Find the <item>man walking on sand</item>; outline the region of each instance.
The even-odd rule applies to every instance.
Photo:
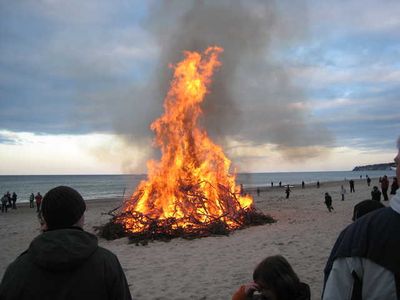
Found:
[[[332,206],[332,199],[330,195],[328,195],[330,194],[326,192],[325,195],[325,201],[326,207],[327,207],[329,212],[330,212],[335,209]]]
[[[5,300],[51,299],[64,300],[70,299],[95,300],[131,300],[129,288],[123,271],[117,257],[111,252],[99,246],[96,236],[83,230],[84,216],[86,205],[81,195],[75,190],[69,187],[60,186],[51,190],[44,196],[41,209],[42,228],[43,232],[32,241],[28,249],[24,252],[12,263],[8,267],[0,284],[0,299]]]
[[[350,299],[373,299],[396,300],[400,299],[400,262],[399,258],[400,248],[400,194],[398,193],[389,201],[389,207],[380,208],[366,214],[345,228],[340,234],[332,250],[325,268],[325,279],[322,300]],[[400,176],[400,136],[397,142],[398,153],[395,158],[397,178]],[[375,205],[379,203],[374,201]]]

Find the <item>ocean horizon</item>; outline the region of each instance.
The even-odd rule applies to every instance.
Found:
[[[65,185],[73,187],[81,193],[85,200],[120,198],[127,197],[133,193],[139,183],[147,178],[147,174],[134,174],[122,175],[114,174],[112,175],[0,175],[0,192],[2,195],[8,191],[11,193],[15,192],[18,196],[18,202],[28,202],[30,194],[39,192],[43,195],[52,188],[61,185]],[[306,185],[324,182],[366,178],[367,174],[370,178],[378,178],[385,175],[391,178],[395,176],[395,170],[380,170],[378,171],[327,171],[305,172],[276,172],[254,173],[238,173],[236,179],[237,185],[243,184],[243,188],[266,187],[271,187],[271,182],[275,186],[279,186],[279,181],[283,185],[300,185],[303,180]]]

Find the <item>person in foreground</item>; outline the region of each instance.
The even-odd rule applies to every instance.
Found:
[[[60,186],[51,190],[44,196],[41,208],[41,215],[43,219],[42,228],[43,232],[32,241],[28,249],[24,252],[12,263],[8,267],[0,284],[0,300],[18,299],[22,300],[49,299],[94,299],[99,300],[103,299],[130,300],[131,296],[125,276],[117,257],[109,251],[99,246],[96,236],[83,230],[84,216],[86,205],[81,195],[75,190],[69,187]]]
[[[232,300],[245,300],[249,299],[272,300],[310,300],[310,289],[308,285],[304,283],[302,283],[286,259],[280,255],[266,257],[256,268],[253,273],[253,282],[241,286],[232,297]]]
[[[322,298],[323,300],[338,299],[382,299],[389,300],[400,299],[400,194],[398,193],[390,199],[389,207],[378,209],[363,216],[347,227],[341,232],[333,248],[325,268],[324,288]],[[397,177],[400,177],[400,136],[397,142],[398,153],[395,159]]]

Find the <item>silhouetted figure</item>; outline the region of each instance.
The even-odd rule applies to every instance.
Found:
[[[351,179],[349,182],[350,188],[350,193],[356,192],[355,191],[354,184],[354,180]]]
[[[8,206],[9,207],[11,208],[12,206],[12,201],[11,196],[9,191],[7,191],[6,196],[7,196]]]
[[[260,188],[258,186],[256,192],[257,190],[257,196],[260,196]]]
[[[8,199],[7,194],[4,194],[2,198],[1,199],[1,210],[3,214],[4,212],[7,213],[8,206],[7,208]]]
[[[317,188],[320,188],[320,183],[321,182],[317,181]]]
[[[302,189],[306,188],[305,187],[305,184],[303,180],[302,182]]]
[[[371,182],[371,180],[368,176],[367,178],[367,185],[370,186]]]
[[[330,195],[328,195],[330,194],[326,192],[325,195],[325,201],[326,207],[327,207],[329,212],[330,212],[335,209],[332,206],[332,199]]]
[[[272,188],[274,184],[271,180],[271,186]]]
[[[282,187],[282,184],[280,180],[279,185],[279,187]]]
[[[286,199],[288,199],[291,191],[289,186],[288,184],[285,191],[286,195]]]
[[[35,197],[33,193],[32,192],[29,198],[29,200],[30,208],[34,208],[34,201]]]
[[[352,220],[354,221],[366,214],[377,209],[383,208],[385,207],[381,202],[373,200],[369,200],[369,199],[360,202],[354,206],[353,215]]]
[[[371,192],[371,198],[372,200],[380,202],[381,200],[381,193],[378,188],[377,186],[374,186],[372,191]]]
[[[41,211],[40,210],[42,199],[42,195],[40,193],[39,191],[35,197],[36,202],[37,212]]]
[[[394,177],[393,180],[391,187],[391,191],[390,194],[394,195],[399,187],[397,179],[397,177]]]
[[[341,200],[344,201],[346,192],[346,190],[342,184],[341,187],[341,192],[340,190],[341,196]]]
[[[388,201],[388,194],[387,194],[389,186],[389,181],[386,175],[384,175],[381,181],[381,188],[384,200],[384,201]]]
[[[13,193],[12,196],[12,209],[16,209],[17,207],[16,208],[17,195],[14,191]]]

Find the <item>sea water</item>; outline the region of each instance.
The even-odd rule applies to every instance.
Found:
[[[86,200],[98,199],[119,198],[127,197],[132,194],[137,186],[141,181],[146,179],[146,175],[28,175],[14,176],[4,175],[0,177],[0,190],[1,196],[8,191],[11,193],[14,192],[18,195],[18,202],[29,202],[29,194],[39,192],[43,195],[52,188],[61,185],[71,186],[80,192]],[[385,171],[340,171],[318,172],[288,172],[266,173],[238,173],[236,181],[238,185],[242,183],[244,188],[249,188],[258,186],[265,187],[270,187],[272,182],[274,186],[278,186],[279,182],[283,184],[298,185],[303,181],[307,184],[312,184],[318,182],[337,181],[353,179],[360,179],[360,175],[365,180],[367,175],[371,178],[378,178],[384,175],[391,177],[395,176],[395,171],[391,170]]]

